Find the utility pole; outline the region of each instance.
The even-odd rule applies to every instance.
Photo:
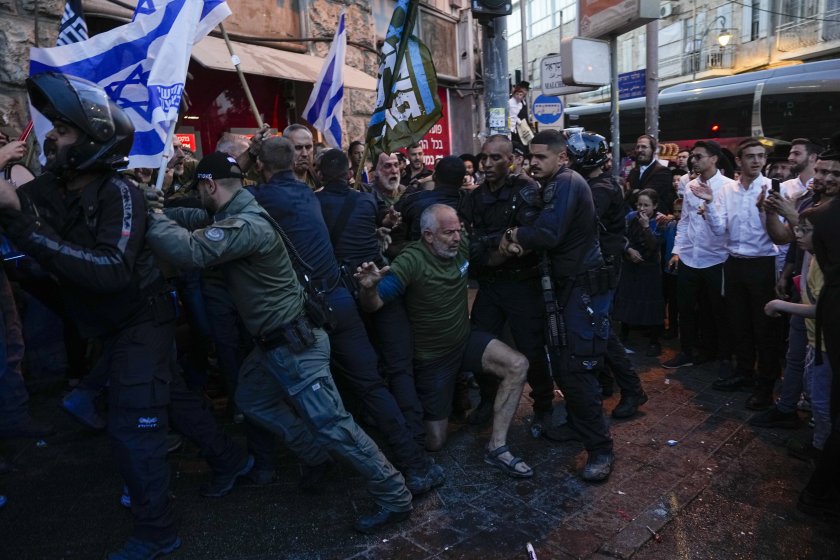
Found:
[[[659,23],[657,19],[646,24],[646,65],[645,76],[646,106],[645,111],[646,133],[658,140],[659,124],[658,76],[658,37]]]
[[[481,22],[483,47],[482,52],[482,63],[484,82],[484,92],[488,135],[503,134],[510,136],[508,121],[508,70],[506,26],[506,17],[496,17],[486,21]],[[525,37],[523,29],[523,44]]]

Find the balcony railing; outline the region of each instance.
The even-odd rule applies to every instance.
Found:
[[[777,50],[783,52],[790,52],[827,42],[840,41],[840,7],[826,12],[818,17],[824,21],[808,20],[800,20],[783,24],[777,27]]]
[[[724,47],[708,47],[701,50],[679,56],[666,58],[659,61],[659,70],[660,78],[669,78],[684,75],[691,75],[712,70],[734,69],[735,65],[735,45]]]

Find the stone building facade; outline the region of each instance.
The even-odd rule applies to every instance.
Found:
[[[28,104],[23,84],[29,72],[29,47],[54,45],[57,37],[60,18],[64,8],[64,0],[0,0],[0,126],[14,133],[19,133],[28,121]]]

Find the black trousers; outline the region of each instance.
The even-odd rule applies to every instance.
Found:
[[[165,438],[169,428],[168,406],[170,401],[171,364],[175,330],[175,319],[165,324],[157,324],[151,320],[132,325],[104,339],[103,359],[111,381],[109,395],[108,433],[119,470],[129,490],[134,521],[134,536],[145,540],[168,541],[176,536],[176,528],[173,508],[169,495],[170,470],[166,457],[167,451]]]
[[[413,342],[410,322],[402,297],[389,302],[372,314],[363,314],[370,338],[374,341],[380,361],[380,368],[397,403],[402,412],[412,436],[419,445],[425,445],[425,428],[423,420],[424,415],[422,405],[417,395],[413,366]]]
[[[732,353],[730,323],[723,295],[724,273],[724,263],[704,268],[693,268],[681,262],[678,267],[677,288],[677,296],[679,319],[679,333],[682,352],[690,356],[696,354],[701,346],[701,338],[698,332],[698,325],[704,325],[704,322],[699,320],[698,314],[708,315],[711,320],[705,327],[702,339],[710,356],[719,359],[730,359]],[[704,312],[698,313],[700,307]]]
[[[840,384],[835,377],[832,387],[831,402],[831,412],[833,420],[832,431],[824,446],[822,454],[808,483],[807,489],[815,495],[823,496],[832,491],[840,493]],[[834,286],[826,285],[821,292],[818,301],[818,314],[821,318],[822,334],[831,367],[834,372],[840,371],[840,322],[835,319],[840,310],[840,286]]]
[[[393,452],[395,465],[400,469],[425,467],[427,460],[424,450],[413,437],[405,418],[393,395],[389,390],[378,368],[378,358],[369,340],[354,299],[346,288],[340,286],[328,293],[328,300],[335,314],[336,325],[329,333],[332,363],[335,367],[333,373],[338,375],[351,389],[364,406],[364,410],[373,418],[377,427],[381,430]]]
[[[479,288],[472,308],[471,319],[475,328],[492,334],[501,338],[505,323],[509,323],[511,333],[516,347],[529,361],[528,382],[532,389],[530,395],[534,402],[534,411],[537,416],[551,412],[554,386],[548,367],[545,354],[544,330],[545,312],[539,278],[518,281],[479,281]],[[492,387],[496,387],[498,383],[495,378],[489,380],[482,376],[478,378],[480,383],[490,382]],[[489,394],[482,393],[483,399],[490,398]]]
[[[733,334],[738,373],[752,377],[757,356],[758,361],[757,384],[764,388],[772,387],[781,374],[781,365],[780,360],[782,351],[777,333],[781,326],[780,319],[768,317],[763,310],[766,303],[775,298],[775,257],[739,258],[730,256],[724,265],[725,281],[725,299]]]

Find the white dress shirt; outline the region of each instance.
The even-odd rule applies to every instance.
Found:
[[[673,254],[678,254],[681,262],[692,268],[706,268],[723,263],[728,257],[725,237],[717,235],[713,232],[707,219],[699,213],[706,203],[691,192],[690,185],[698,183],[699,177],[688,182],[684,192],[681,218],[677,224],[677,231],[673,250]],[[727,185],[736,183],[718,171],[707,183],[712,188],[714,198],[719,198],[721,190]]]
[[[781,183],[780,186],[780,194],[785,198],[792,200],[796,200],[806,192],[809,186],[814,181],[811,179],[804,185],[798,176]]]
[[[760,174],[746,189],[738,181],[724,186],[719,196],[715,195],[711,204],[707,205],[707,216],[711,229],[718,235],[725,237],[728,253],[733,256],[750,258],[770,256],[775,257],[778,253],[777,247],[770,239],[765,226],[766,214],[758,209],[757,202],[763,190],[766,189],[765,194],[771,190],[772,181]]]

